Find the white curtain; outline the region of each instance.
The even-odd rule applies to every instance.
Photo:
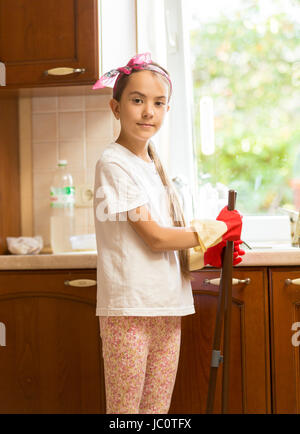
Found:
[[[198,196],[197,187],[197,165],[192,130],[192,78],[189,54],[189,38],[187,21],[189,17],[189,2],[185,0],[136,0],[137,8],[137,44],[138,52],[150,51],[153,59],[159,63],[169,71],[173,86],[170,111],[167,115],[166,121],[161,131],[154,140],[163,162],[166,167],[171,178],[178,176],[185,180],[193,198],[187,206],[186,217],[192,219],[195,211],[195,200]]]
[[[99,43],[101,56],[100,57],[100,75],[114,68],[126,65],[129,59],[136,54],[136,21],[135,0],[99,0]]]
[[[158,63],[163,67],[168,69],[167,58],[167,45],[165,19],[165,7],[164,0],[137,0],[136,3],[137,8],[136,12],[137,20],[137,50],[139,53],[150,52],[152,60]],[[169,174],[170,168],[170,153],[169,144],[170,138],[169,133],[170,127],[169,122],[169,114],[168,112],[161,130],[152,138],[164,166]]]

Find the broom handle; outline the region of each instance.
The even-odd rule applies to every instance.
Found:
[[[220,350],[221,335],[223,318],[224,314],[225,294],[225,290],[226,282],[228,278],[228,271],[232,270],[232,261],[228,268],[228,257],[230,257],[230,251],[226,246],[223,257],[220,282],[218,302],[213,344],[213,354],[217,354]],[[213,412],[216,383],[218,366],[217,367],[215,362],[215,366],[210,367],[209,383],[207,401],[206,413],[210,414]],[[230,189],[228,197],[228,209],[233,210],[235,206],[236,192]],[[223,384],[222,387],[222,400],[226,407],[226,393],[228,397],[228,368],[227,369],[227,381],[225,378],[225,387],[227,387],[227,390],[225,391],[225,395],[223,393]],[[227,350],[228,355],[228,343],[226,340]],[[225,267],[225,255],[227,258]],[[228,319],[227,321],[227,328],[228,326]],[[225,396],[225,401],[223,397]]]
[[[222,383],[222,413],[228,413],[229,387],[229,372],[230,362],[231,320],[232,298],[232,271],[233,253],[234,245],[233,241],[227,241],[227,244],[225,248],[222,267],[223,273],[225,295],[224,306],[224,332],[223,351],[224,357]],[[229,191],[228,206],[228,210],[233,211],[235,208],[236,192],[232,190]]]

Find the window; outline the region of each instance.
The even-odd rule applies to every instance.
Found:
[[[200,199],[206,195],[211,198],[214,193],[222,197],[223,186],[236,189],[238,193],[237,208],[246,214],[276,214],[279,207],[300,210],[300,155],[299,108],[300,61],[299,57],[300,5],[298,0],[213,0],[206,2],[195,0],[188,0],[190,11],[190,54],[193,79],[194,117],[194,138],[196,145],[198,180]]]

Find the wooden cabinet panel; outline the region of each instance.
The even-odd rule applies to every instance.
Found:
[[[0,321],[6,326],[6,346],[0,347],[0,371],[6,375],[0,375],[0,413],[105,413],[105,393],[101,343],[98,318],[95,314],[96,298],[96,287],[77,288],[65,285],[63,281],[75,279],[96,279],[96,270],[57,270],[53,271],[0,271]]]
[[[273,413],[300,413],[300,354],[299,337],[292,341],[293,335],[300,329],[292,330],[292,325],[298,321],[300,325],[300,286],[294,284],[286,285],[286,279],[300,279],[300,268],[285,268],[274,268],[269,271],[270,291],[270,309],[271,313],[270,317],[271,321],[270,328],[271,337],[272,369]]]
[[[0,254],[8,253],[6,239],[7,236],[21,236],[20,193],[19,178],[19,157],[18,134],[18,98],[15,96],[7,96],[0,99]]]
[[[0,0],[0,60],[6,64],[7,72],[7,87],[45,86],[63,84],[86,84],[93,83],[98,77],[98,17],[97,0]],[[72,74],[64,76],[46,76],[43,71],[59,67],[84,68],[86,72]]]
[[[250,285],[240,284],[233,286],[231,337],[230,373],[229,413],[270,413],[270,388],[268,310],[267,269],[252,269],[234,269],[233,277],[240,279],[252,278]],[[206,409],[206,403],[214,332],[218,299],[219,287],[206,284],[204,280],[219,277],[220,273],[216,270],[204,270],[194,273],[196,280],[192,282],[196,313],[182,318],[182,342],[178,372],[170,413],[204,413]],[[222,363],[219,367],[215,400],[215,412],[220,413],[221,409]]]

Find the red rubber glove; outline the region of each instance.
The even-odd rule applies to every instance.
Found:
[[[226,245],[227,242],[224,240],[222,241],[216,245],[207,249],[207,250],[204,254],[204,265],[210,265],[219,268],[223,267],[222,266],[222,253],[223,249]],[[236,265],[243,261],[242,260],[241,256],[245,254],[245,251],[241,250],[239,246],[244,241],[239,240],[235,241],[234,240],[233,261],[233,265]]]
[[[227,206],[225,206],[221,211],[218,216],[216,220],[222,221],[226,223],[227,228],[227,232],[222,236],[222,240],[225,241],[235,241],[240,240],[242,228],[242,215],[236,210],[229,211]]]

